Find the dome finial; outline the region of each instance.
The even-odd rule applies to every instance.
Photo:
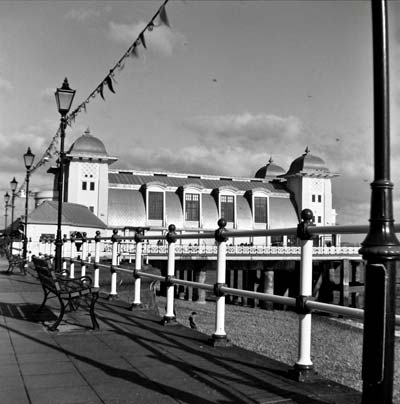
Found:
[[[272,164],[273,162],[272,156],[270,156],[268,163],[268,164]]]
[[[309,149],[308,144],[305,149],[305,154],[306,156],[309,152],[310,154],[310,147]]]
[[[84,135],[90,135],[90,129],[88,126],[87,128],[84,132]]]

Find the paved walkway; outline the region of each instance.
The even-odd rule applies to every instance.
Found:
[[[343,404],[360,403],[360,393],[323,379],[307,384],[298,383],[288,378],[289,367],[278,362],[236,347],[214,348],[208,345],[208,336],[182,326],[161,326],[158,317],[148,310],[128,311],[126,302],[98,299],[97,310],[101,331],[90,331],[90,317],[84,309],[67,315],[58,332],[48,332],[45,325],[56,319],[57,301],[53,298],[49,307],[39,317],[34,312],[42,300],[42,291],[34,277],[17,273],[10,275],[0,272],[0,404],[77,404],[168,403],[209,404],[248,403],[271,404],[276,403]],[[6,264],[0,261],[0,271]]]

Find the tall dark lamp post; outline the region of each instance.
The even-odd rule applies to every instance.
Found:
[[[7,226],[8,210],[10,198],[10,196],[7,191],[5,195],[4,194],[5,210],[5,235],[7,232]]]
[[[71,89],[70,88],[66,77],[61,88],[57,88],[55,94],[58,110],[61,116],[60,127],[60,152],[59,161],[58,184],[58,208],[57,231],[55,244],[56,248],[55,257],[55,270],[61,272],[62,268],[62,232],[61,228],[62,216],[63,191],[64,145],[66,122],[66,116],[70,109],[76,91]]]
[[[28,239],[27,235],[28,213],[29,191],[29,184],[30,170],[32,166],[35,156],[31,151],[30,147],[28,147],[27,152],[23,155],[25,167],[26,167],[26,190],[25,213],[24,231],[23,250],[23,259],[26,266],[27,254],[27,247]]]
[[[13,230],[14,218],[15,199],[15,193],[18,183],[14,177],[12,181],[10,181],[11,191],[12,191],[11,204],[11,234]]]
[[[371,185],[371,207],[369,231],[363,243],[360,252],[367,263],[365,273],[364,330],[362,371],[363,387],[362,404],[392,404],[393,389],[396,297],[396,260],[400,260],[400,245],[394,230],[393,203],[393,184],[390,179],[390,144],[389,77],[389,58],[387,5],[386,0],[371,0],[372,12],[373,46],[374,109],[374,180]]]

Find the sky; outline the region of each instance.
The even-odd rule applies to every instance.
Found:
[[[120,159],[112,167],[119,168],[252,177],[270,158],[285,169],[309,147],[311,153],[322,158],[331,171],[341,175],[333,180],[333,207],[337,210],[337,224],[367,224],[370,213],[370,184],[373,180],[373,104],[371,15],[369,1],[301,1],[206,1],[170,0],[165,7],[171,27],[157,24],[153,30],[145,33],[147,49],[139,46],[139,58],[126,58],[123,70],[115,72],[113,94],[105,87],[104,100],[98,95],[87,104],[86,113],[82,110],[66,132],[66,149],[89,127],[91,134],[102,140],[109,154]],[[161,1],[2,1],[0,6],[0,193],[10,192],[9,183],[14,176],[21,185],[25,176],[23,157],[28,145],[39,160],[57,132],[60,117],[55,104],[54,93],[66,76],[76,93],[73,108],[82,103],[103,80],[161,6]],[[396,22],[400,20],[400,2],[389,1],[391,102],[392,180],[394,184],[394,217],[398,222],[400,211],[400,148],[398,115],[400,104],[400,29]],[[46,173],[52,161],[32,173],[30,190],[51,189],[53,177]]]

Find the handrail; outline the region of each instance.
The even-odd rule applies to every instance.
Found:
[[[75,265],[80,264],[82,277],[88,268],[93,270],[95,287],[100,287],[99,271],[110,271],[109,298],[117,298],[118,277],[122,272],[131,274],[134,280],[134,300],[131,304],[133,308],[141,305],[141,279],[148,279],[155,282],[163,282],[166,290],[166,309],[162,322],[166,324],[176,322],[174,309],[175,287],[180,286],[194,288],[198,290],[212,292],[216,296],[215,327],[211,340],[214,345],[226,344],[228,340],[225,330],[225,295],[256,299],[277,304],[293,307],[299,316],[299,357],[294,366],[295,373],[303,375],[313,369],[311,358],[311,321],[313,312],[324,312],[364,320],[364,310],[315,301],[312,296],[312,260],[330,259],[337,256],[360,260],[359,247],[313,247],[313,236],[317,234],[327,234],[364,233],[368,230],[367,226],[356,225],[348,226],[314,226],[311,221],[312,212],[306,209],[302,214],[303,221],[295,228],[247,230],[225,229],[226,223],[221,218],[218,222],[219,228],[213,231],[180,234],[171,224],[166,234],[145,234],[138,232],[133,236],[119,236],[115,229],[111,238],[100,237],[98,231],[95,238],[84,237],[81,241],[73,238],[68,246],[68,239],[64,238],[63,253],[70,256],[64,258],[63,265],[70,265],[69,277],[74,277]],[[233,257],[240,259],[240,256],[253,260],[263,259],[272,255],[276,259],[287,259],[300,260],[300,289],[298,297],[291,297],[259,292],[231,287],[225,283],[227,261]],[[194,254],[211,258],[217,261],[217,279],[214,285],[199,281],[176,278],[175,261]],[[275,235],[295,235],[298,241],[297,245],[281,246],[259,245],[227,245],[231,237],[265,237]],[[167,275],[148,273],[142,259],[150,257],[167,256]],[[119,261],[128,253],[130,259],[134,256],[134,268],[122,268]],[[192,246],[177,240],[190,240],[209,239],[215,243],[199,243]],[[100,262],[100,244],[111,260],[111,265]],[[145,240],[161,240],[165,240],[163,244],[144,243]],[[393,315],[393,322],[400,326],[400,315]],[[44,253],[48,254],[48,248],[44,248]],[[396,226],[396,230],[400,232],[400,226]]]
[[[238,237],[263,237],[272,236],[297,235],[297,227],[292,227],[290,228],[258,229],[240,230],[230,229],[225,231],[226,236],[231,238]],[[368,234],[369,225],[343,225],[321,226],[309,226],[307,230],[311,235],[336,234]],[[175,237],[177,240],[200,239],[213,239],[215,236],[214,231],[210,230],[205,230],[200,232],[187,232],[184,234],[176,233]],[[126,241],[134,241],[138,238],[142,240],[166,240],[167,235],[142,234],[138,234],[134,236],[117,235],[119,242]],[[110,237],[103,236],[98,238],[99,241],[110,241]],[[394,227],[396,233],[400,233],[400,224],[395,224]],[[96,241],[96,237],[87,237],[88,242]],[[71,241],[71,238],[65,238],[64,241]],[[49,242],[47,240],[43,242]]]

